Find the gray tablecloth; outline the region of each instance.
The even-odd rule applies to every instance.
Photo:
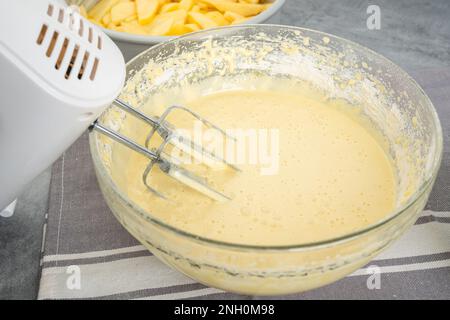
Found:
[[[53,168],[49,206],[42,260],[42,271],[39,294],[40,299],[76,298],[115,299],[144,299],[233,298],[252,299],[258,297],[242,296],[203,286],[162,264],[123,229],[113,216],[105,203],[98,187],[90,156],[86,133],[56,162]],[[417,70],[412,74],[424,88],[437,109],[443,126],[445,145],[443,162],[434,189],[423,214],[416,223],[400,240],[369,264],[379,266],[381,272],[379,288],[368,289],[367,282],[371,273],[367,266],[338,282],[309,292],[282,297],[288,299],[401,299],[430,299],[435,298],[450,299],[450,68]],[[78,274],[81,280],[79,284],[72,277]]]

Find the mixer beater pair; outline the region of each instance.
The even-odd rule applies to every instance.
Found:
[[[211,129],[215,130],[228,139],[236,140],[230,136],[222,129],[213,124],[188,108],[181,106],[172,106],[168,108],[158,117],[153,117],[145,114],[120,99],[115,99],[113,105],[143,121],[151,127],[150,133],[146,137],[144,146],[141,145],[118,132],[106,127],[97,120],[91,125],[90,129],[105,135],[148,158],[150,161],[143,173],[142,179],[147,189],[159,197],[169,200],[167,196],[154,188],[148,183],[150,174],[155,165],[158,165],[162,172],[181,183],[217,201],[226,201],[230,199],[227,195],[211,187],[205,179],[182,167],[177,159],[167,154],[166,148],[169,144],[177,148],[181,151],[199,160],[208,159],[212,161],[202,161],[203,165],[214,162],[223,164],[235,171],[241,171],[238,167],[228,162],[223,158],[216,155],[186,136],[181,135],[172,124],[167,121],[168,116],[176,111],[184,113],[200,121],[205,126]],[[156,133],[159,135],[162,141],[158,148],[149,148],[150,142]]]

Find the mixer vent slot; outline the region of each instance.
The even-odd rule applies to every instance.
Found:
[[[75,31],[73,30],[78,31],[78,26],[75,25],[76,23],[75,19],[72,13],[71,15],[70,13],[69,18],[69,26],[70,30]]]
[[[79,31],[78,29],[79,33],[79,36],[82,37],[84,32],[84,25],[83,20],[80,20],[79,23]]]
[[[64,21],[64,10],[61,8],[59,9],[58,22],[63,23]]]
[[[93,66],[91,72],[90,76],[90,80],[94,81],[93,80],[95,79],[97,70],[98,68],[99,63],[99,59],[97,58],[95,58]]]
[[[68,47],[69,41],[69,39],[67,38],[65,38],[62,46],[57,60],[55,66],[56,69],[59,70],[61,66],[62,62],[63,61]]]
[[[83,77],[86,67],[89,57],[89,52],[86,51],[83,58],[82,64],[79,71],[78,75],[78,79],[81,80]]]
[[[46,52],[47,57],[51,57],[52,54],[58,38],[59,34],[57,31],[54,31],[49,45]]]
[[[91,44],[92,43],[93,37],[93,31],[92,27],[89,27],[88,34],[88,40]]]
[[[102,48],[102,40],[101,36],[98,36],[98,39],[97,46],[100,51]]]
[[[43,24],[39,33],[37,40],[37,44],[40,45],[42,44],[48,29],[48,26],[44,24]]]
[[[68,79],[69,79],[71,73],[74,65],[76,61],[76,59],[78,55],[79,50],[79,46],[77,44],[74,48],[70,61],[65,73],[65,78]]]
[[[47,11],[47,15],[51,17],[53,15],[54,7],[52,4],[49,4]]]

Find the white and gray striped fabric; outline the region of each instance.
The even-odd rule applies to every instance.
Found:
[[[83,135],[55,164],[53,170],[48,214],[43,246],[42,267],[39,294],[40,299],[229,299],[257,299],[258,297],[245,296],[228,293],[201,285],[164,265],[125,231],[110,212],[98,187],[89,152],[87,135]],[[379,266],[381,272],[380,287],[369,289],[367,285],[369,275],[367,266],[333,284],[309,292],[276,298],[296,299],[450,299],[450,68],[418,70],[413,74],[430,97],[439,113],[444,132],[445,145],[443,162],[433,191],[425,210],[414,226],[396,243],[369,264]],[[73,273],[73,265],[81,276],[80,286],[69,286],[68,281]]]

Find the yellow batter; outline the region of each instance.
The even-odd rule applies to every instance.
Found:
[[[169,178],[155,173],[152,178],[152,184],[175,201],[170,202],[157,198],[147,191],[141,180],[142,172],[147,163],[146,159],[132,151],[126,158],[126,170],[121,169],[115,178],[128,193],[129,197],[157,218],[177,228],[205,237],[228,242],[261,245],[279,245],[298,244],[329,239],[360,229],[381,219],[394,209],[396,195],[394,169],[388,156],[365,122],[346,110],[353,109],[342,101],[328,101],[323,93],[312,91],[296,91],[289,93],[274,90],[244,89],[209,94],[184,103],[190,108],[224,129],[235,128],[262,128],[279,130],[279,173],[272,175],[261,175],[260,166],[248,164],[241,165],[242,172],[236,173],[230,170],[207,172],[208,177],[215,186],[232,196],[232,200],[224,203],[216,202],[176,183]]]

